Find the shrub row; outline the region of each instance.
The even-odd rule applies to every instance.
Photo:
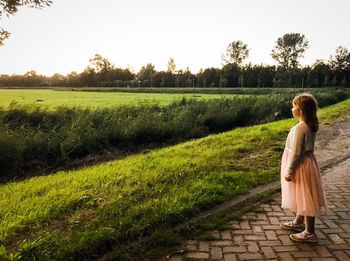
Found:
[[[215,133],[229,130],[238,127],[271,121],[277,119],[290,117],[290,103],[294,94],[288,93],[284,94],[275,94],[263,96],[237,97],[206,100],[182,99],[167,106],[151,105],[127,106],[104,109],[72,108],[60,107],[53,111],[47,111],[37,108],[30,108],[14,105],[6,109],[0,107],[0,173],[20,173],[37,167],[62,165],[72,160],[81,158],[91,154],[100,154],[113,148],[125,152],[131,152],[151,144],[156,146],[170,144]],[[350,96],[346,90],[339,90],[327,92],[314,92],[321,107],[336,103]]]

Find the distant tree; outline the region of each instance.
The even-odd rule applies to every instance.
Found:
[[[333,74],[332,84],[335,86],[341,86],[343,87],[350,86],[350,54],[347,48],[340,46],[336,49],[336,53],[335,55],[330,57],[329,64]]]
[[[90,62],[89,67],[96,73],[107,72],[112,70],[114,69],[114,65],[106,58],[104,58],[100,55],[99,54],[95,54],[95,56],[88,61]]]
[[[76,73],[78,72],[72,71],[71,73],[67,74],[66,79],[66,85],[69,86],[82,86],[81,77],[80,79],[80,74]]]
[[[276,45],[272,51],[271,55],[273,59],[275,59],[278,65],[286,69],[293,68],[297,68],[299,64],[299,60],[303,55],[305,51],[309,46],[308,41],[305,36],[298,33],[287,33],[277,39]]]
[[[53,86],[64,86],[65,84],[66,78],[62,75],[58,73],[53,74],[50,78],[50,85]]]
[[[222,54],[222,63],[223,65],[232,64],[236,64],[239,66],[241,66],[243,62],[249,55],[249,50],[247,44],[244,44],[242,41],[238,40],[239,41],[234,41],[229,44],[226,50],[226,53]]]
[[[176,66],[173,58],[170,58],[167,64],[167,72],[176,73]]]
[[[239,85],[240,67],[236,64],[228,64],[224,66],[223,67],[221,71],[222,82],[220,85],[223,87],[238,87]]]
[[[329,62],[329,64],[331,68],[333,71],[338,70],[345,70],[350,69],[350,54],[347,48],[340,46],[336,48],[336,53],[335,55],[330,57]]]
[[[140,81],[141,85],[145,87],[149,87],[153,85],[153,77],[156,73],[155,66],[152,64],[150,63],[144,66],[142,66],[142,67],[137,75],[137,80]]]
[[[312,63],[308,76],[308,83],[309,87],[327,87],[329,84],[328,80],[332,78],[332,72],[328,63],[327,65],[323,60],[319,59],[318,60],[317,59],[313,65]]]
[[[0,0],[0,20],[3,15],[4,15],[8,16],[13,15],[18,12],[18,7],[25,6],[31,7],[34,8],[41,8],[52,5],[52,0]],[[0,46],[4,44],[4,42],[10,35],[10,33],[2,28],[0,28]]]

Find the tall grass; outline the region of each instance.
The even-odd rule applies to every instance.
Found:
[[[229,130],[234,128],[272,121],[278,111],[278,118],[286,118],[290,116],[290,104],[293,94],[277,94],[275,95],[225,98],[212,100],[191,100],[183,99],[166,106],[151,105],[131,106],[126,106],[96,110],[90,109],[60,107],[52,111],[46,111],[39,108],[33,109],[14,105],[7,109],[0,109],[0,173],[11,173],[7,180],[17,177],[15,173],[23,173],[34,168],[51,166],[52,167],[63,165],[70,161],[84,157],[91,154],[100,154],[113,149],[125,152],[131,152],[146,146],[160,146],[205,136],[211,133],[216,133]],[[321,107],[335,103],[348,97],[347,93],[343,91],[315,93]]]

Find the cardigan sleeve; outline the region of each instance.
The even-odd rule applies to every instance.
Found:
[[[294,176],[296,168],[297,168],[300,162],[303,153],[305,149],[305,143],[306,131],[304,127],[300,124],[296,126],[295,127],[294,135],[292,138],[291,151],[287,165],[285,176],[288,177],[292,178]]]

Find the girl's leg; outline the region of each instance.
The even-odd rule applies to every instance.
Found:
[[[310,234],[314,234],[315,232],[315,217],[313,217],[307,216],[306,219],[306,231],[310,233]]]
[[[297,224],[302,224],[304,221],[304,216],[298,215],[296,215],[295,219],[293,221],[294,224],[299,225]]]

